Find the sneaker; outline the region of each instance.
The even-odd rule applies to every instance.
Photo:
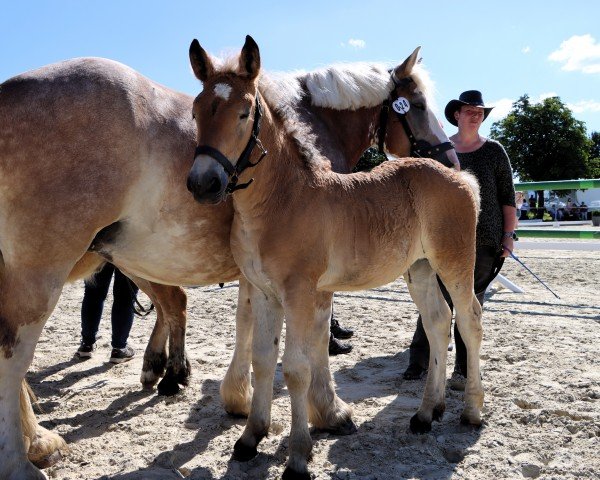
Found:
[[[77,350],[75,355],[81,359],[90,358],[92,357],[95,346],[94,344],[88,345],[82,342]]]
[[[352,337],[354,333],[352,329],[342,327],[339,323],[337,319],[333,318],[331,320],[330,330],[334,337],[338,339],[348,339]]]
[[[330,333],[329,344],[329,355],[333,356],[341,354],[347,354],[351,352],[353,348],[351,344],[344,343],[340,341],[331,334]]]
[[[134,357],[135,351],[131,347],[127,345],[127,346],[121,349],[117,348],[112,349],[110,360],[109,358],[110,363],[117,364],[129,361]]]
[[[419,380],[427,373],[428,369],[423,367],[417,363],[409,364],[409,365],[403,374],[403,378],[406,380]]]
[[[450,389],[456,391],[464,391],[466,387],[466,377],[461,373],[455,370],[452,375],[448,383],[449,383]]]

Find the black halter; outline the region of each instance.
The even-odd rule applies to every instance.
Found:
[[[444,142],[435,146],[424,140],[417,140],[414,135],[410,127],[406,118],[406,114],[397,113],[394,109],[394,112],[401,123],[410,142],[411,148],[410,157],[420,157],[437,159],[444,153],[449,150],[455,148],[451,142]],[[393,100],[391,94],[390,97],[383,102],[382,108],[380,113],[378,133],[378,145],[379,153],[383,154],[387,127],[388,116],[390,109],[390,102]],[[412,78],[408,77],[399,81],[395,78],[392,72],[392,79],[396,87],[405,86],[413,81]]]
[[[251,137],[242,153],[241,153],[235,166],[231,163],[229,159],[217,149],[207,145],[196,146],[194,157],[202,154],[206,154],[221,164],[229,176],[229,180],[225,190],[225,194],[230,194],[237,190],[246,189],[255,179],[251,179],[246,183],[238,185],[239,175],[248,168],[255,167],[267,154],[267,152],[258,138],[262,113],[262,109],[258,93],[256,95],[254,119]],[[256,145],[261,149],[261,155],[255,163],[250,162],[250,157],[254,148]]]

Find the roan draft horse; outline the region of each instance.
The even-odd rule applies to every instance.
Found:
[[[252,362],[256,382],[247,426],[234,448],[234,457],[244,461],[257,454],[257,445],[269,430],[272,388],[282,324],[285,316],[286,332],[283,371],[291,398],[292,418],[288,462],[283,478],[310,478],[306,465],[312,448],[308,421],[318,428],[342,434],[355,431],[350,408],[335,393],[328,362],[328,327],[333,291],[366,289],[390,282],[403,274],[413,299],[421,313],[431,347],[428,377],[422,403],[410,423],[412,432],[427,432],[444,411],[446,360],[451,314],[434,277],[439,274],[453,299],[458,325],[468,350],[468,378],[461,421],[479,426],[483,397],[479,368],[479,352],[482,336],[481,309],[472,289],[479,188],[472,176],[450,170],[430,159],[402,159],[386,162],[371,172],[342,175],[332,171],[319,146],[340,144],[342,153],[351,157],[350,149],[374,136],[383,100],[393,99],[393,128],[383,137],[390,152],[406,156],[412,148],[408,138],[429,137],[444,143],[448,141],[428,106],[414,69],[418,50],[392,72],[370,70],[371,90],[361,97],[336,81],[335,73],[315,75],[324,83],[319,90],[308,74],[293,84],[271,80],[260,74],[259,48],[249,36],[239,56],[217,64],[194,39],[190,47],[192,69],[204,88],[193,103],[199,141],[187,186],[200,203],[219,204],[233,191],[234,216],[231,241],[232,252],[243,273],[258,289],[250,294],[255,317]],[[324,109],[315,120],[305,106],[312,101]],[[402,132],[406,123],[415,136]],[[321,129],[330,129],[328,139]]]
[[[65,444],[60,437],[37,424],[23,380],[45,321],[51,313],[65,283],[91,274],[103,261],[111,261],[129,275],[149,295],[158,308],[157,322],[145,354],[142,383],[153,386],[166,370],[162,385],[170,394],[186,383],[189,372],[185,351],[186,295],[178,285],[205,285],[236,280],[241,276],[230,251],[230,230],[233,214],[231,201],[214,207],[197,204],[183,186],[192,163],[196,131],[191,114],[193,98],[169,89],[114,61],[87,58],[67,61],[22,74],[0,84],[0,479],[45,478],[29,459],[42,468],[60,457],[55,453]],[[226,409],[234,413],[246,414],[251,392],[249,377],[241,382],[238,376],[249,375],[250,352],[245,333],[222,389]],[[249,284],[242,277],[236,324],[242,332],[247,324],[251,337],[252,313],[247,300]],[[250,390],[240,390],[235,384],[242,383]]]

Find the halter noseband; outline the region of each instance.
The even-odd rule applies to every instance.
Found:
[[[267,152],[258,138],[260,130],[260,122],[262,114],[262,109],[258,93],[256,95],[254,119],[251,136],[246,146],[234,166],[226,156],[217,149],[207,145],[200,145],[195,148],[194,158],[200,154],[204,154],[209,156],[221,164],[229,176],[228,183],[225,190],[225,194],[230,194],[237,190],[246,189],[255,179],[251,179],[246,183],[238,185],[239,175],[248,168],[254,167],[260,163],[267,154]],[[250,157],[254,148],[257,144],[262,153],[258,160],[254,163],[250,162]]]
[[[444,142],[434,146],[424,140],[417,140],[414,135],[410,127],[406,118],[406,113],[400,113],[395,110],[393,110],[400,122],[409,140],[411,146],[410,157],[421,157],[438,159],[438,157],[447,151],[454,148],[452,142]],[[384,149],[388,117],[393,91],[388,99],[383,102],[379,120],[378,137],[378,147],[379,153],[384,154]],[[396,87],[403,87],[414,81],[408,77],[398,81],[392,71],[391,77]]]

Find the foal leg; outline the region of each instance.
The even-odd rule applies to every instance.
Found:
[[[313,338],[311,342],[315,348],[311,349],[309,359],[311,363],[311,380],[308,392],[308,413],[309,421],[317,428],[337,435],[347,435],[356,432],[356,427],[351,417],[352,409],[336,395],[332,378],[330,373],[328,348],[329,338],[329,321],[331,317],[333,293],[318,293],[315,323],[318,327],[312,334]]]
[[[482,309],[480,304],[473,292],[455,291],[448,289],[454,303],[456,312],[456,320],[459,331],[467,349],[467,381],[464,398],[465,406],[461,416],[461,423],[481,426],[481,410],[483,406],[484,394],[480,371],[480,351],[483,334],[481,319]]]
[[[331,303],[331,294],[322,294],[315,291],[313,286],[297,282],[290,282],[286,291],[284,300],[286,320],[286,343],[283,361],[283,370],[291,400],[292,420],[289,444],[289,458],[283,478],[291,478],[310,479],[307,464],[312,448],[312,441],[308,428],[309,414],[309,389],[313,404],[312,410],[315,422],[323,421],[324,426],[332,426],[337,432],[351,433],[354,429],[350,419],[350,409],[335,395],[330,378],[328,360],[324,361],[327,350],[327,342],[329,326],[329,310]],[[328,408],[323,406],[329,397],[333,405]],[[317,399],[324,392],[325,399]]]
[[[53,273],[1,264],[0,269],[0,478],[8,480],[25,479],[42,479],[46,477],[27,459],[27,450],[33,446],[33,456],[51,459],[56,451],[64,445],[54,434],[48,435],[47,431],[38,426],[28,404],[26,396],[22,396],[23,379],[33,357],[34,349],[44,324],[55,305],[70,269],[66,268]],[[23,423],[27,424],[27,440],[24,439]]]
[[[280,303],[272,294],[268,295],[253,287],[250,292],[251,298],[251,304],[255,319],[252,347],[252,363],[255,379],[255,386],[250,410],[247,423],[242,435],[234,447],[233,458],[240,461],[248,461],[257,455],[257,445],[268,433],[271,421],[271,407],[273,392],[273,383],[279,348],[280,338],[283,320],[283,310]]]
[[[415,415],[411,418],[410,425],[412,433],[424,433],[430,431],[432,420],[440,420],[445,410],[445,398],[446,364],[451,322],[451,311],[443,296],[438,284],[435,273],[427,260],[419,260],[410,267],[405,277],[411,297],[419,309],[430,346],[430,353],[428,373],[421,406]]]
[[[250,289],[256,289],[242,276],[239,282],[239,290],[236,314],[236,342],[233,357],[230,365],[220,387],[220,394],[226,411],[233,416],[248,416],[250,409],[253,393],[250,369],[252,358],[252,343],[254,323],[254,316],[252,310]]]

